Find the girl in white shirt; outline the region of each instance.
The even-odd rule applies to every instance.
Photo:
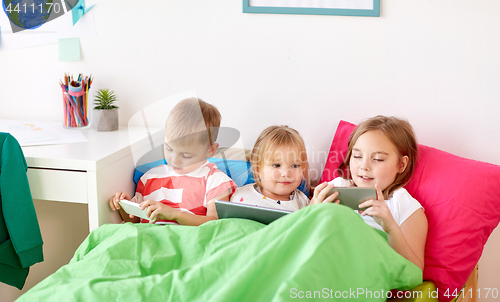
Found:
[[[304,193],[297,189],[303,180],[308,184],[308,166],[306,150],[303,140],[297,131],[287,126],[272,126],[265,129],[258,138],[253,148],[250,160],[252,171],[254,175],[255,183],[238,188],[231,198],[231,202],[237,202],[264,207],[289,210],[294,211],[299,209],[308,205],[309,199]]]
[[[389,245],[397,252],[423,270],[424,266],[424,252],[428,226],[424,211],[420,204],[403,188],[409,181],[414,171],[417,155],[417,143],[411,126],[407,121],[392,117],[377,116],[361,123],[352,133],[348,142],[348,150],[345,161],[339,166],[339,171],[346,171],[344,177],[339,177],[328,183],[322,183],[316,187],[311,203],[331,202],[337,197],[338,192],[326,197],[328,192],[334,187],[374,187],[377,191],[377,199],[366,200],[358,206],[361,208],[370,207],[364,211],[360,212],[366,222],[371,226],[386,231]]]

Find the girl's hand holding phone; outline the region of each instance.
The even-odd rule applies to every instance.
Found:
[[[334,187],[333,185],[328,183],[329,182],[324,182],[320,184],[314,189],[314,193],[313,196],[310,201],[310,205],[312,205],[322,203],[332,203],[337,197],[339,193],[335,191],[332,195],[327,196],[331,189],[335,188]],[[337,200],[335,203],[339,204],[340,200]]]
[[[363,211],[357,211],[363,216],[368,215],[372,217],[383,229],[386,233],[390,233],[391,228],[398,225],[397,224],[388,207],[383,195],[382,191],[376,183],[375,188],[377,192],[377,199],[371,199],[363,202],[358,206],[361,208],[370,207]]]

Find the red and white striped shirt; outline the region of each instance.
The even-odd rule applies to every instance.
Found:
[[[184,211],[197,215],[205,216],[207,212],[206,203],[229,189],[231,196],[238,186],[227,175],[219,170],[216,165],[208,161],[194,171],[186,174],[178,174],[170,167],[166,165],[162,165],[151,169],[142,176],[139,181],[137,186],[136,193],[132,201],[140,203],[146,200],[153,200],[161,202],[173,208],[178,208]],[[142,220],[142,222],[150,222],[147,220]],[[169,222],[176,222],[174,221],[162,220]]]

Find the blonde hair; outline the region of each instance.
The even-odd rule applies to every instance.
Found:
[[[262,190],[262,184],[260,180],[260,170],[264,167],[265,162],[273,157],[277,148],[285,146],[295,150],[300,156],[300,161],[303,168],[303,177],[307,186],[309,185],[309,177],[308,170],[309,170],[305,145],[301,136],[297,131],[287,126],[279,126],[275,125],[267,128],[259,135],[252,150],[250,157],[251,168],[254,175],[255,182]]]
[[[215,106],[209,104],[198,98],[188,98],[181,101],[173,108],[168,117],[165,126],[165,136],[170,141],[175,141],[180,144],[189,144],[195,142],[212,145],[217,139],[219,129],[221,121],[221,117],[220,113]]]
[[[381,131],[384,136],[392,142],[398,151],[399,158],[406,156],[408,157],[408,163],[404,171],[396,176],[396,180],[383,191],[385,199],[389,198],[395,190],[406,185],[410,180],[413,175],[418,154],[417,143],[413,129],[409,122],[395,117],[388,117],[380,115],[364,121],[357,126],[351,134],[348,143],[348,150],[344,162],[339,165],[339,172],[347,169],[347,174],[344,178],[351,180],[352,176],[350,172],[350,159],[352,155],[352,150],[358,138],[365,133],[369,131],[376,130]]]

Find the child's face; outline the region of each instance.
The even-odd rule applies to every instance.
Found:
[[[211,157],[213,153],[209,145],[200,143],[194,143],[187,145],[180,145],[173,142],[164,142],[164,156],[169,166],[173,168],[176,173],[181,174],[186,174],[194,171],[206,162],[207,158]]]
[[[300,184],[302,180],[304,168],[300,159],[300,154],[294,150],[291,150],[287,147],[280,147],[275,150],[273,155],[266,159],[263,165],[259,170],[260,178],[262,186],[262,194],[267,197],[276,200],[280,200],[284,201],[289,200],[290,195]]]
[[[373,130],[365,133],[358,138],[353,148],[350,160],[350,170],[353,180],[357,187],[375,187],[375,184],[378,184],[379,188],[383,191],[394,182],[398,173],[402,173],[405,169],[408,162],[408,156],[400,157],[395,145],[381,132],[377,130]]]

